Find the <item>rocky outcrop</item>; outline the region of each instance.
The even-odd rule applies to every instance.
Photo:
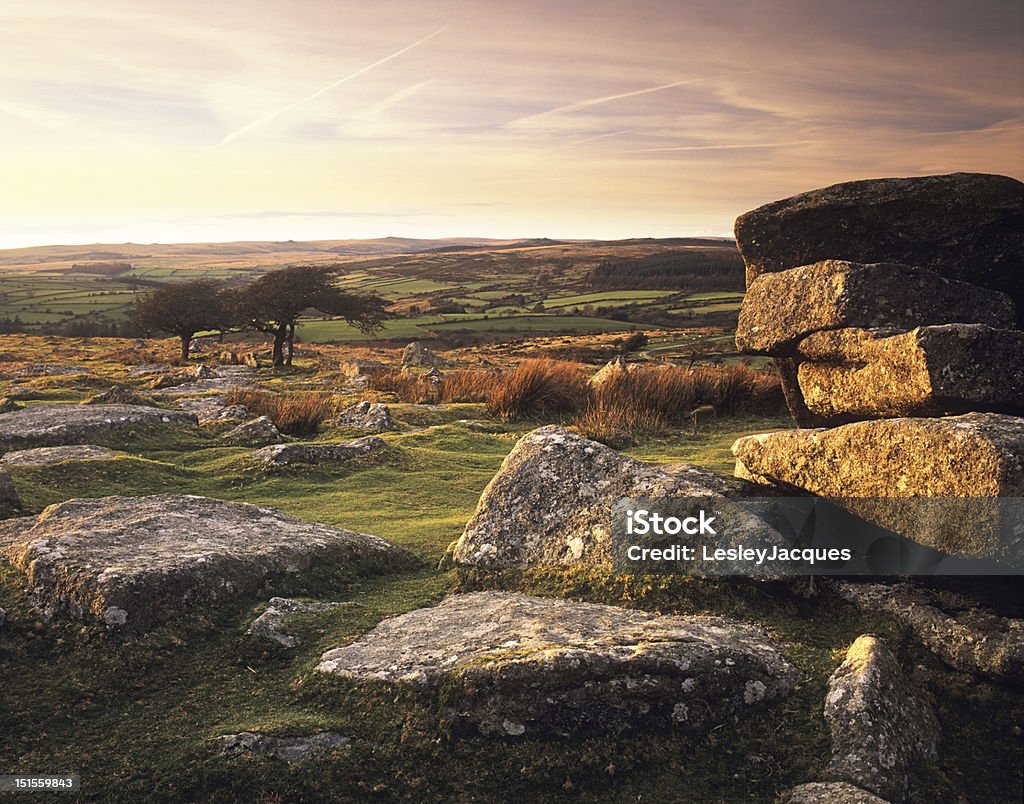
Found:
[[[85,400],[85,404],[107,404],[153,406],[153,400],[137,393],[128,385],[115,385],[105,392]]]
[[[721,723],[733,722],[788,694],[797,677],[775,642],[755,626],[709,617],[666,616],[614,607],[501,592],[480,592],[448,597],[441,604],[388,619],[353,643],[323,654],[317,671],[359,680],[384,681],[433,693],[444,692],[443,702],[452,723],[470,725],[486,735],[502,736],[616,733],[636,726],[703,732]]]
[[[804,339],[797,348],[804,361],[798,368],[798,381],[805,403],[812,412],[832,420],[911,416],[936,416],[976,411],[990,411],[1019,414],[1024,412],[1024,332],[969,323],[918,327],[910,331],[847,329],[817,332]]]
[[[1024,537],[1014,530],[1013,517],[1021,512],[997,498],[1024,496],[1024,418],[991,413],[974,413],[937,419],[911,418],[857,422],[830,429],[793,430],[748,436],[735,441],[732,450],[737,459],[736,476],[771,486],[780,486],[840,501],[849,511],[884,528],[951,555],[993,558],[1024,569]]]
[[[402,366],[421,367],[431,367],[444,368],[453,365],[453,362],[438,355],[418,342],[414,342],[407,345],[402,353],[401,362]]]
[[[745,353],[783,356],[792,355],[801,340],[812,333],[834,329],[888,327],[908,330],[921,325],[955,322],[987,324],[996,327],[1012,326],[1015,318],[1014,304],[1005,294],[945,278],[931,271],[892,263],[863,264],[832,259],[758,277],[749,284],[739,316],[736,337],[737,346]]]
[[[761,274],[780,271],[833,258],[867,263],[891,261],[929,269],[944,276],[1008,293],[1017,306],[1021,322],[1024,316],[1024,184],[1006,176],[960,173],[948,175],[893,179],[875,179],[842,183],[773,202],[739,216],[735,226],[736,241],[747,267],[748,284]]]
[[[251,460],[268,467],[280,467],[292,465],[343,464],[387,449],[387,444],[380,437],[368,436],[340,444],[306,443],[277,444],[265,447],[251,454]]]
[[[276,443],[283,437],[274,423],[268,416],[261,416],[238,425],[224,435],[224,439],[230,443],[245,446],[257,446]]]
[[[836,582],[834,587],[838,595],[870,615],[885,612],[910,627],[921,642],[945,662],[954,668],[1004,682],[1024,683],[1024,620],[1002,617],[965,596],[951,592],[929,590],[908,582],[889,584]]]
[[[118,635],[134,635],[193,610],[257,590],[268,580],[325,565],[349,563],[378,571],[414,565],[415,560],[408,551],[380,538],[296,519],[267,508],[188,495],[167,494],[144,497],[113,497],[73,500],[48,507],[39,515],[0,523],[0,552],[26,575],[33,601],[46,617],[63,613],[90,623],[99,623]]]
[[[546,426],[529,433],[517,443],[481,496],[478,506],[454,549],[453,558],[459,564],[496,567],[529,566],[540,564],[610,564],[612,560],[612,522],[614,505],[623,498],[709,497],[721,500],[726,495],[738,496],[751,488],[727,480],[707,470],[688,464],[654,466],[629,458],[608,447],[557,426]]]
[[[255,619],[246,630],[246,634],[273,641],[287,648],[295,647],[297,643],[296,638],[284,630],[285,621],[290,615],[314,613],[331,610],[346,605],[342,603],[307,602],[279,597],[272,597],[269,602],[266,610]]]
[[[392,419],[390,408],[384,403],[372,403],[365,400],[342,412],[337,419],[337,425],[343,427],[349,427],[375,433],[385,432],[394,429],[395,425]]]
[[[939,724],[930,706],[922,700],[908,682],[895,658],[881,641],[869,634],[858,638],[849,649],[843,663],[830,678],[824,713],[831,732],[832,758],[829,768],[831,774],[887,799],[902,801],[907,793],[910,768],[920,764],[935,764],[938,758]]]
[[[249,420],[254,416],[247,408],[241,405],[225,405],[223,395],[216,395],[193,399],[180,400],[176,404],[178,408],[195,413],[201,426],[212,423]]]
[[[251,732],[242,732],[237,734],[223,735],[217,739],[217,748],[221,754],[237,756],[242,755],[257,754],[270,756],[290,764],[301,762],[308,759],[323,757],[338,749],[348,746],[352,740],[334,732],[321,732],[305,736],[283,736]]]
[[[45,466],[67,461],[105,460],[115,457],[115,452],[105,447],[93,445],[70,445],[55,447],[43,447],[9,452],[0,457],[0,463],[9,465],[32,466]]]
[[[54,446],[87,443],[101,434],[122,432],[143,426],[162,427],[194,427],[198,423],[195,415],[187,412],[133,405],[90,405],[55,404],[51,405],[38,405],[0,415],[0,449],[8,450],[41,446]]]
[[[814,782],[801,785],[783,793],[780,800],[780,804],[889,804],[886,800],[855,786],[845,782]]]

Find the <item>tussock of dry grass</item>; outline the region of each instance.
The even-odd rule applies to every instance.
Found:
[[[367,388],[371,390],[392,393],[402,402],[417,404],[435,401],[436,393],[434,386],[425,375],[394,369],[389,369],[368,374]]]
[[[242,405],[258,416],[268,416],[282,433],[298,436],[312,435],[318,432],[320,424],[333,416],[337,410],[336,398],[328,392],[304,391],[277,394],[265,391],[241,387],[237,387],[230,390],[225,396],[225,404],[230,405]]]
[[[589,394],[588,378],[578,364],[544,359],[531,359],[524,361],[511,371],[500,375],[486,401],[490,413],[506,421],[570,413],[575,413],[586,404]]]

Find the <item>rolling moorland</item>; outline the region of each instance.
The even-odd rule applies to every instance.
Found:
[[[50,403],[82,404],[115,386],[166,409],[223,394],[215,385],[176,397],[195,365],[218,371],[224,351],[264,353],[267,345],[250,333],[203,340],[188,369],[177,364],[175,341],[135,338],[128,319],[133,296],[156,283],[201,275],[240,281],[284,264],[345,264],[344,286],[385,295],[396,315],[373,337],[312,315],[301,322],[295,366],[279,372],[264,366],[240,373],[248,390],[226,400],[266,409],[288,440],[334,444],[367,434],[336,415],[362,401],[386,403],[394,420],[383,450],[362,461],[271,470],[253,464],[251,448],[224,440],[237,421],[212,419],[190,429],[135,427],[94,439],[114,452],[98,460],[8,466],[26,516],[74,497],[182,493],[269,506],[296,517],[386,538],[413,551],[417,565],[385,575],[372,565],[330,569],[275,581],[256,594],[202,609],[122,643],[67,617],[45,622],[30,605],[22,574],[0,561],[0,606],[8,614],[0,645],[4,693],[0,702],[2,772],[73,772],[82,774],[82,800],[309,801],[773,801],[782,790],[820,778],[829,756],[829,732],[821,714],[827,679],[860,633],[882,636],[928,690],[943,725],[943,768],[912,770],[913,800],[1010,801],[1019,789],[1021,700],[1013,690],[949,668],[919,644],[905,623],[829,598],[795,595],[788,583],[621,576],[599,568],[540,568],[489,575],[437,565],[472,515],[482,492],[520,437],[543,424],[580,424],[593,399],[586,390],[574,406],[503,411],[487,401],[430,384],[426,365],[402,370],[401,346],[418,339],[444,352],[445,374],[466,372],[466,384],[533,358],[585,378],[622,351],[630,334],[645,333],[631,359],[707,371],[708,387],[694,391],[681,415],[616,446],[653,465],[689,461],[728,477],[736,464],[729,447],[739,436],[791,427],[779,394],[753,392],[778,385],[758,358],[740,358],[733,340],[742,293],[743,264],[730,240],[615,243],[413,242],[151,246],[56,247],[0,253],[0,319],[19,332],[0,335],[0,394],[14,410]],[[324,651],[350,642],[387,617],[437,603],[447,592],[502,588],[661,612],[719,614],[758,623],[781,641],[801,677],[792,695],[757,717],[695,737],[671,730],[560,738],[499,739],[454,731],[436,701],[386,685],[328,679],[313,671]],[[268,756],[226,756],[215,750],[219,736],[246,731],[287,735],[337,731],[353,741],[329,757],[290,765]],[[272,595],[343,603],[339,608],[288,618],[297,646],[291,650],[244,633]],[[287,403],[317,411],[311,428],[288,418]],[[691,428],[687,410],[711,402],[719,412]],[[380,376],[359,377],[347,367],[358,361],[383,363]],[[758,378],[727,392],[714,383],[746,372]]]

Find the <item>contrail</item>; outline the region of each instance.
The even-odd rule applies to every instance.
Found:
[[[513,120],[508,125],[513,125],[525,121],[537,119],[566,112],[574,111],[618,100],[662,91],[668,89],[686,85],[759,73],[788,66],[797,62],[791,62],[771,67],[754,69],[710,76],[703,76],[691,78],[622,93],[584,100]]]
[[[446,26],[381,59],[335,81],[306,97],[254,121],[224,137],[213,149],[222,148],[242,135],[279,116],[295,109],[347,82],[362,75],[371,70],[410,51],[447,30]]]

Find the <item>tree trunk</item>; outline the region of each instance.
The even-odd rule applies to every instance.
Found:
[[[292,361],[294,349],[295,325],[294,323],[288,325],[288,332],[286,345],[285,360],[286,365],[290,367],[292,366]]]
[[[182,361],[188,361],[190,356],[190,347],[194,332],[189,334],[180,334],[181,348],[181,357]]]
[[[284,358],[284,346],[286,341],[287,329],[285,325],[281,325],[274,330],[273,359],[272,357],[274,369],[283,367],[285,363]]]

